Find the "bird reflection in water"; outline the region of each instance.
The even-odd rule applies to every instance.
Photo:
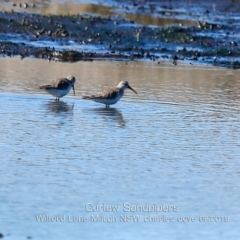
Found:
[[[70,105],[71,104],[68,104],[62,101],[56,102],[58,101],[49,101],[46,105],[47,109],[53,113],[57,114],[60,113],[71,113],[73,112],[74,104],[74,103]]]
[[[126,123],[121,112],[118,110],[114,108],[96,108],[92,110],[96,111],[95,112],[102,116],[106,119],[106,118],[110,119],[108,118],[112,119],[117,122],[118,125],[122,127],[125,127]]]

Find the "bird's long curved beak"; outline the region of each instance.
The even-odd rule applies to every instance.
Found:
[[[137,92],[132,88],[128,85],[128,88],[132,90],[133,92],[137,94]]]
[[[74,95],[75,97],[75,92],[74,85],[72,85]]]

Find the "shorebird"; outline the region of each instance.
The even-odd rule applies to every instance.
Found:
[[[47,85],[41,86],[39,88],[44,90],[53,96],[56,97],[56,101],[59,101],[60,98],[68,94],[71,89],[72,88],[73,88],[73,92],[75,96],[74,82],[75,84],[75,77],[73,76],[69,76],[66,78],[60,78],[52,81],[52,83]]]
[[[116,88],[109,89],[102,92],[96,95],[86,96],[83,97],[83,99],[90,100],[92,100],[96,102],[101,103],[106,105],[106,108],[109,108],[109,106],[114,104],[118,102],[123,96],[124,94],[124,90],[127,88],[131,89],[131,90],[137,94],[137,93],[134,89],[130,87],[129,83],[126,81],[120,81]]]

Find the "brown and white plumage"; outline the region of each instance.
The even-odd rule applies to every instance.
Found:
[[[56,101],[59,101],[59,97],[60,98],[68,94],[72,87],[75,96],[75,91],[74,87],[75,81],[75,77],[73,76],[69,76],[66,78],[60,78],[52,81],[52,83],[47,85],[40,86],[39,88],[44,90],[53,96],[56,97]]]
[[[121,81],[117,86],[117,87],[110,89],[104,91],[96,95],[86,96],[83,97],[83,99],[90,100],[104,104],[108,107],[116,103],[122,98],[124,94],[124,90],[127,88],[131,89],[131,90],[137,94],[137,92],[133,89],[132,89],[127,81]]]

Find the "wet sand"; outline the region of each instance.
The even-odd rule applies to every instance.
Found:
[[[50,6],[55,6],[53,1],[48,8],[34,3],[26,5],[14,2],[3,6],[0,13],[0,48],[2,56],[14,56],[19,55],[22,59],[29,56],[48,60],[67,61],[72,61],[113,60],[129,61],[148,60],[159,62],[164,61],[170,61],[175,65],[180,61],[192,64],[204,64],[234,68],[240,68],[239,54],[240,50],[238,15],[240,8],[236,1],[220,1],[216,4],[212,1],[202,1],[198,3],[184,0],[176,1],[144,1],[138,2],[126,0],[120,3],[106,1],[105,6],[98,4],[91,4],[77,5],[72,8],[68,5],[62,5],[56,9]],[[74,9],[79,9],[78,15]]]

